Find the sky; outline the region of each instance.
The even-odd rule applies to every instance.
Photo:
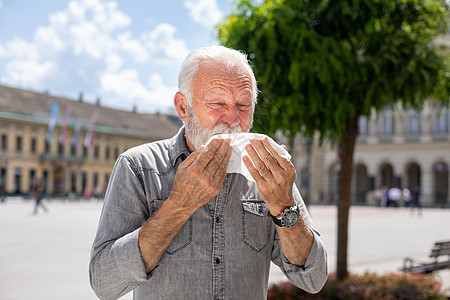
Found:
[[[130,110],[136,107],[138,112],[147,113],[164,113],[173,112],[173,97],[177,90],[177,78],[181,62],[190,51],[203,46],[219,45],[213,26],[234,9],[234,0],[75,0],[68,1],[58,0],[0,0],[0,84],[65,97],[76,100],[82,92],[84,101],[94,103],[99,99],[102,106],[106,106],[118,109]]]

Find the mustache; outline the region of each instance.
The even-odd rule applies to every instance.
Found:
[[[224,134],[237,133],[242,132],[242,130],[240,126],[238,125],[234,127],[230,127],[226,124],[225,123],[221,123],[212,128],[210,132],[211,136],[210,137],[217,134]]]
[[[216,124],[213,128],[209,129],[202,128],[199,124],[199,121],[193,107],[188,106],[186,119],[184,123],[186,136],[196,149],[199,149],[201,145],[203,145],[213,136],[219,134],[225,134],[238,133],[243,132],[239,123],[236,127],[231,127],[227,124],[222,122],[218,124]]]

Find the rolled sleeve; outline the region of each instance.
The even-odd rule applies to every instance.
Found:
[[[138,243],[138,239],[139,229],[138,229],[118,240],[112,245],[111,250],[115,261],[120,272],[122,276],[132,282],[142,282],[150,277],[145,272],[145,268],[140,252]]]
[[[301,196],[295,184],[293,190],[295,199],[300,209],[303,219],[313,235],[313,244],[304,266],[298,266],[290,263],[285,256],[281,248],[278,235],[276,232],[272,260],[275,264],[279,266],[282,271],[292,284],[311,293],[316,293],[321,290],[327,279],[328,275],[327,254],[321,235],[315,228],[312,220]]]
[[[287,259],[282,251],[280,249],[280,267],[291,283],[311,293],[316,293],[320,291],[325,283],[328,275],[327,258],[327,253],[324,247],[321,236],[316,231],[312,230],[314,241],[308,257],[304,266],[303,267],[291,264]]]
[[[92,248],[90,266],[90,282],[94,291],[100,299],[117,299],[135,288],[150,277],[145,273],[145,268],[140,254],[138,241],[139,229],[148,217],[148,209],[144,190],[138,176],[136,176],[136,169],[129,160],[121,156],[117,161],[112,173],[97,231]]]

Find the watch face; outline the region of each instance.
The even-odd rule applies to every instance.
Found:
[[[298,220],[298,212],[297,212],[293,210],[289,210],[291,211],[287,211],[282,218],[282,225],[286,227],[290,227],[294,225],[295,225]]]

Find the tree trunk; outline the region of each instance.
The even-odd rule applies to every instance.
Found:
[[[337,237],[338,235],[337,248],[337,279],[342,280],[346,278],[348,274],[347,265],[348,232],[348,226],[349,210],[351,202],[351,184],[353,165],[353,156],[355,143],[358,132],[358,116],[355,116],[355,118],[347,122],[346,129],[342,139],[340,150],[341,167],[338,184],[338,230]]]

